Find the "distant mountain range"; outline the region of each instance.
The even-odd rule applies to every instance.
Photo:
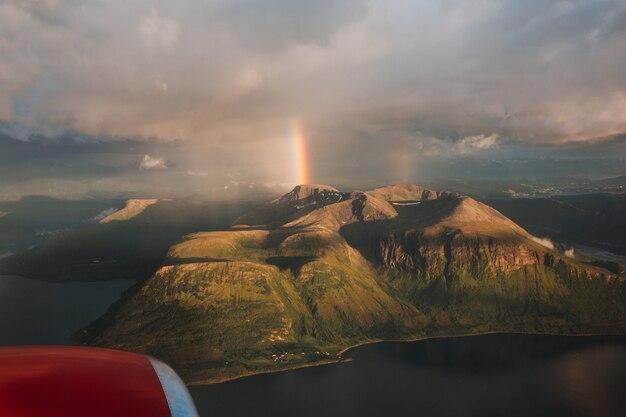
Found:
[[[423,337],[500,331],[515,332],[542,332],[568,334],[619,333],[626,331],[626,285],[623,277],[556,249],[551,243],[533,236],[496,210],[469,197],[452,192],[434,191],[406,183],[367,191],[343,192],[325,185],[300,185],[280,198],[239,217],[228,231],[195,232],[170,247],[157,272],[133,288],[101,318],[75,336],[83,343],[145,352],[168,361],[191,383],[213,382],[253,373],[278,370],[338,360],[341,351],[353,345],[382,340],[409,340]]]
[[[441,179],[426,181],[426,185],[432,188],[451,190],[457,191],[478,198],[505,199],[514,198],[531,198],[600,193],[626,193],[626,176],[622,176],[594,179],[569,176],[563,177],[555,177],[529,178],[525,177],[514,179]]]

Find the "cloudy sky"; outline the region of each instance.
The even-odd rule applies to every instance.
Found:
[[[292,182],[290,126],[297,119],[307,139],[314,181],[369,176],[382,180],[444,175],[451,160],[508,160],[521,157],[596,158],[624,161],[626,122],[626,3],[622,0],[522,0],[393,0],[352,1],[348,0],[179,0],[175,1],[121,0],[0,0],[0,130],[23,141],[36,132],[47,136],[71,132],[104,141],[137,140],[175,143],[176,152],[156,155],[139,154],[133,164],[145,171],[176,169],[194,177],[226,175]]]

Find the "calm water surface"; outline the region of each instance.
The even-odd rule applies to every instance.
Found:
[[[353,361],[331,365],[249,377],[221,384],[191,387],[191,391],[201,416],[273,416],[385,416],[530,416],[626,416],[626,337],[575,337],[507,334],[490,335],[427,340],[409,343],[383,343],[356,348],[345,354]]]
[[[83,282],[55,283],[13,276],[0,276],[0,346],[35,344],[72,344],[70,337],[75,332],[103,314],[112,303],[118,299],[121,293],[134,282],[128,281]]]

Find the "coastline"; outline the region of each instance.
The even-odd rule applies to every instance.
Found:
[[[188,386],[201,386],[212,385],[230,382],[235,380],[268,374],[271,374],[295,370],[320,366],[335,364],[342,362],[348,362],[351,360],[333,359],[328,359],[317,362],[312,362],[276,369],[270,369],[256,372],[252,371],[240,375],[211,378],[206,380],[196,381],[185,384]]]
[[[531,335],[552,336],[575,337],[589,337],[612,336],[626,336],[626,331],[619,333],[604,333],[600,332],[596,333],[574,333],[536,332],[514,331],[488,331],[473,333],[447,334],[427,336],[408,339],[384,339],[373,341],[369,341],[348,347],[340,351],[338,355],[342,355],[350,350],[363,346],[382,343],[410,343],[428,340],[481,336],[494,334],[507,335],[505,334],[516,335]]]
[[[225,383],[244,378],[253,377],[259,375],[271,374],[313,367],[329,365],[345,362],[351,362],[352,358],[342,358],[341,356],[351,350],[364,346],[385,343],[411,343],[428,340],[472,337],[496,334],[504,335],[508,334],[513,335],[532,335],[551,336],[574,337],[626,336],[626,331],[611,333],[596,332],[584,333],[567,333],[545,332],[512,331],[500,330],[495,330],[493,331],[484,331],[473,333],[445,334],[437,335],[422,336],[406,339],[384,339],[367,341],[346,347],[338,352],[335,359],[329,359],[316,362],[306,363],[278,369],[272,369],[255,372],[253,371],[239,375],[230,377],[220,377],[186,383],[187,386],[204,386]]]

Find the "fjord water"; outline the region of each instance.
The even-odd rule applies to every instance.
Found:
[[[132,281],[69,282],[63,283],[54,283],[21,277],[0,275],[0,346],[40,344],[72,344],[71,335],[76,331],[102,315],[112,303],[118,299],[121,293],[131,285]]]
[[[353,359],[348,362],[244,378],[221,384],[190,387],[191,392],[201,416],[270,416],[274,417],[289,416],[455,416],[604,416],[626,416],[626,336],[595,336],[583,337],[513,334],[491,334],[479,336],[433,339],[407,343],[390,342],[361,346],[345,353],[343,357]]]
[[[273,416],[456,416],[626,416],[626,336],[600,336],[578,337],[512,334],[494,334],[479,336],[433,339],[407,343],[394,342],[373,344],[351,349],[343,355],[348,362],[249,377],[215,385],[195,386],[190,388],[201,416]],[[37,344],[69,344],[73,333],[101,315],[133,282],[125,281],[52,283],[20,277],[0,276],[0,345]]]

